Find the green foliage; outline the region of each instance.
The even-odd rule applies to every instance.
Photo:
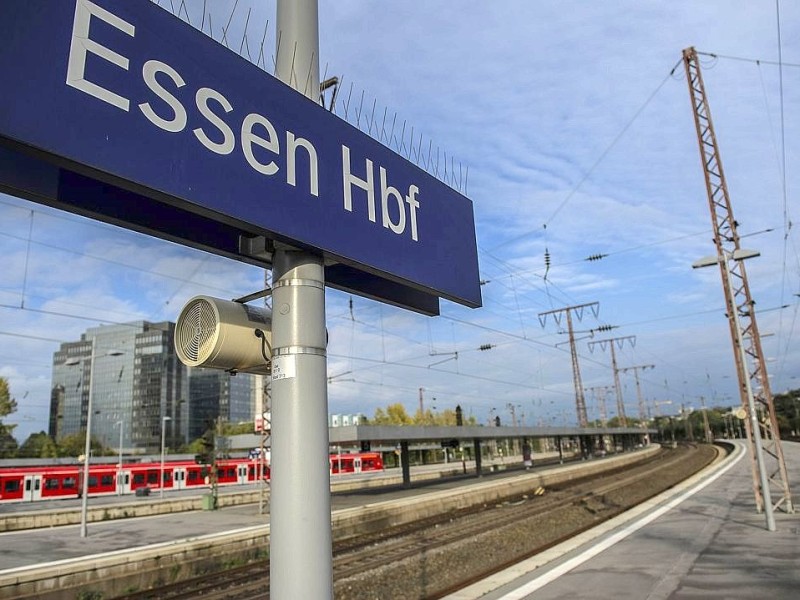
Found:
[[[800,437],[800,390],[788,390],[784,393],[774,395],[774,406],[779,425],[780,432],[782,437],[789,437],[796,438]]]
[[[400,403],[396,403],[388,406],[385,411],[379,408],[375,412],[374,416],[370,423],[376,425],[410,425],[415,422],[408,414],[404,406]]]
[[[202,453],[205,449],[205,444],[202,438],[197,438],[188,444],[185,448],[184,453],[193,454],[198,454]]]
[[[192,441],[188,446],[188,451],[195,455],[195,461],[200,464],[214,464],[219,457],[222,450],[221,448],[216,447],[217,438],[215,433],[216,423],[214,419],[208,419],[206,423],[206,428],[202,436]],[[216,472],[216,468],[212,471]]]
[[[251,421],[246,421],[248,422],[232,423],[223,422],[221,434],[225,436],[244,434],[250,434],[255,432],[255,424]]]
[[[16,455],[23,458],[53,458],[59,456],[59,448],[51,437],[43,431],[37,433],[31,434],[19,448]]]
[[[77,457],[84,454],[85,450],[85,432],[81,432],[71,434],[61,437],[58,441],[59,454],[62,456]],[[90,444],[92,455],[97,456],[103,455],[107,453],[102,445],[96,438],[92,437]]]
[[[0,418],[3,418],[16,411],[17,407],[16,399],[11,398],[8,382],[6,378],[0,377]]]
[[[0,457],[10,457],[14,456],[18,445],[16,439],[12,436],[15,425],[6,425],[0,421]],[[17,407],[16,400],[11,397],[8,382],[6,378],[0,377],[0,418],[1,419],[16,411]]]
[[[404,425],[427,426],[456,426],[456,414],[454,410],[448,408],[440,412],[428,409],[421,413],[418,409],[413,418],[408,414],[403,404],[399,403],[388,405],[386,409],[376,408],[373,418],[369,420],[369,424],[374,425]],[[476,419],[473,417],[465,417],[462,423],[469,426],[476,425]]]
[[[13,426],[2,426],[0,429],[0,458],[9,458],[15,456],[18,445],[16,440],[11,433]]]

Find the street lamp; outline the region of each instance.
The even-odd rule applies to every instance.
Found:
[[[118,461],[117,482],[117,495],[121,495],[122,491],[122,485],[123,479],[122,475],[123,463],[123,441],[124,421],[120,420],[115,423],[115,426],[119,426],[120,430],[119,443]]]
[[[91,352],[89,362],[90,366],[89,371],[86,428],[84,458],[81,500],[81,512],[80,537],[87,537],[88,533],[87,523],[88,505],[88,488],[91,446],[91,422],[93,410],[93,391],[92,386],[96,353],[95,349],[96,345],[96,340],[92,340]],[[83,364],[86,358],[80,357],[74,357],[65,361],[64,364],[68,366]],[[118,356],[124,353],[118,350],[109,350],[103,355],[108,356]]]
[[[753,442],[766,520],[767,531],[775,531],[776,527],[767,473],[763,453],[763,445],[750,378],[745,372],[743,378],[749,416],[753,438]],[[733,290],[729,264],[728,260],[743,260],[761,255],[758,251],[738,248],[731,253],[725,252],[717,256],[705,257],[693,263],[692,268],[698,268],[719,265],[724,277],[727,290]],[[739,352],[738,360],[743,370],[747,364],[744,341],[738,313],[735,307],[731,306],[733,310],[731,317],[735,337],[734,352]]]
[[[163,499],[164,483],[164,473],[165,451],[165,438],[166,422],[171,420],[171,416],[164,416],[162,419],[161,444],[160,476],[160,483],[159,487],[160,493],[160,498]]]

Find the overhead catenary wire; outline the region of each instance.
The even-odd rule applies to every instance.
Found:
[[[519,270],[517,270],[512,266],[506,275],[501,275],[497,278],[493,277],[493,279],[498,280],[503,277],[512,279],[513,288],[504,285],[505,289],[510,289],[514,292],[516,308],[522,327],[523,334],[521,339],[527,342],[531,342],[526,337],[524,331],[524,323],[522,323],[522,311],[520,307],[520,298],[530,297],[531,299],[535,298],[537,302],[542,302],[542,298],[538,297],[538,294],[542,292],[539,285],[534,291],[533,287],[525,289],[527,287],[522,285],[518,286],[515,284],[522,280],[522,277]],[[553,301],[550,292],[551,292],[550,283],[548,280],[548,272],[546,269],[544,277],[544,298],[548,299],[551,304]],[[383,330],[381,333],[381,341],[384,349],[383,354],[384,359],[386,358],[385,345],[385,340]],[[433,161],[430,157],[432,148],[432,141],[429,141],[429,148],[428,159],[432,166]],[[554,267],[573,263],[560,263],[555,260],[552,263]],[[618,254],[626,250],[609,253],[609,255]],[[553,294],[558,294],[558,289],[553,289]],[[415,142],[419,143],[420,138],[415,137]],[[384,325],[381,319],[381,331]],[[642,321],[639,323],[645,323],[651,321]],[[370,129],[373,129],[371,122],[370,124]],[[409,148],[409,152],[413,150],[413,148]],[[499,286],[503,284],[498,281]],[[519,290],[519,297],[517,297],[517,293]],[[374,102],[373,104],[373,114],[374,112]],[[423,151],[423,160],[425,159]],[[406,140],[404,138],[404,146]],[[419,151],[415,154],[419,155]],[[557,259],[557,255],[553,257]],[[571,262],[579,262],[578,260]],[[511,318],[508,322],[512,322]],[[547,245],[545,248],[547,252]],[[188,280],[192,279],[190,276]],[[381,132],[381,138],[383,135]],[[389,137],[394,137],[393,135]],[[574,299],[569,300],[574,301]]]
[[[544,222],[543,227],[551,224],[562,210],[604,160],[657,95],[681,63],[680,59],[672,68],[634,113],[611,142],[602,152],[577,183],[570,190],[556,208]],[[495,250],[530,236],[538,229],[520,234],[504,241],[491,249]]]
[[[789,243],[789,237],[792,225],[789,215],[788,206],[787,177],[786,169],[785,106],[785,100],[783,74],[783,60],[780,11],[780,1],[776,0],[776,28],[778,63],[780,114],[780,167],[784,233],[782,259],[783,265],[781,287],[781,302],[784,301],[786,292],[787,258]],[[782,319],[782,312],[779,321],[779,331],[783,334]],[[788,334],[788,341],[792,339],[792,328]],[[781,367],[786,363],[781,360]],[[787,350],[789,345],[787,341]]]
[[[731,55],[707,52],[697,51],[698,56],[706,56],[718,59],[724,59],[744,62],[766,64],[785,67],[800,68],[800,63],[788,63],[780,61],[774,61],[758,58],[737,56]]]

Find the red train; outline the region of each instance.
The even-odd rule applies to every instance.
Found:
[[[82,487],[83,465],[64,465],[13,467],[0,468],[0,503],[7,502],[34,501],[79,497]],[[161,462],[124,463],[120,472],[117,464],[104,464],[90,465],[88,491],[90,496],[133,494],[142,489],[159,490]],[[200,488],[208,485],[208,466],[189,461],[166,461],[164,465],[164,490],[174,490]],[[258,460],[243,458],[218,460],[217,464],[218,486],[241,485],[258,481],[261,465]],[[384,470],[380,453],[370,453],[330,455],[331,473],[352,473]],[[264,477],[269,479],[269,466]]]

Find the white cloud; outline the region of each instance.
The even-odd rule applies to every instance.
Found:
[[[398,400],[414,411],[420,386],[444,408],[460,402],[481,420],[510,403],[525,406],[530,421],[550,422],[575,415],[569,355],[552,321],[542,330],[537,313],[573,304],[599,301],[600,317],[585,316],[580,329],[619,323],[612,335],[636,335],[637,345],[620,353],[627,362],[657,364],[643,379],[647,399],[674,400],[671,409],[697,398],[737,394],[725,315],[707,312],[724,306],[717,271],[693,272],[691,262],[714,252],[708,208],[683,67],[668,75],[687,45],[724,55],[776,60],[775,5],[745,1],[645,3],[529,2],[348,2],[321,2],[321,66],[344,78],[338,104],[342,110],[352,82],[351,121],[364,90],[362,125],[376,103],[376,120],[398,113],[397,136],[404,119],[427,156],[428,141],[469,168],[469,196],[474,200],[482,277],[485,309],[473,311],[442,301],[442,318],[430,319],[355,297],[352,321],[346,294],[328,290],[329,375],[352,371],[329,386],[331,412],[371,412]],[[40,408],[49,402],[49,366],[56,343],[17,336],[73,340],[95,320],[173,319],[188,297],[200,293],[232,298],[260,289],[262,270],[3,196],[0,205],[0,247],[5,258],[0,284],[0,326],[7,349],[0,353],[0,373],[8,374],[14,395]],[[800,64],[799,6],[781,2],[783,54],[783,120],[776,66],[704,57],[704,76],[740,234],[775,228],[775,232],[743,238],[743,245],[759,248],[763,256],[746,265],[762,328],[778,334],[764,341],[775,361],[775,389],[793,386],[798,362],[796,304],[800,269],[794,231],[783,229],[794,217],[800,132],[800,70],[788,64]],[[274,3],[239,2],[228,37],[237,48],[248,9],[252,7],[249,41],[260,40],[267,17],[272,23],[267,40],[267,63],[274,44]],[[585,386],[612,383],[608,357],[578,342]],[[212,18],[217,38],[233,7],[233,1],[214,3]],[[46,428],[46,408],[35,411],[36,422],[20,421],[20,432]],[[781,141],[786,141],[786,201],[782,177]],[[203,2],[188,2],[191,16],[198,18]],[[460,357],[429,368],[438,361],[457,351]],[[476,350],[485,343],[497,344],[491,351]],[[793,305],[782,311],[765,311],[783,304]]]

